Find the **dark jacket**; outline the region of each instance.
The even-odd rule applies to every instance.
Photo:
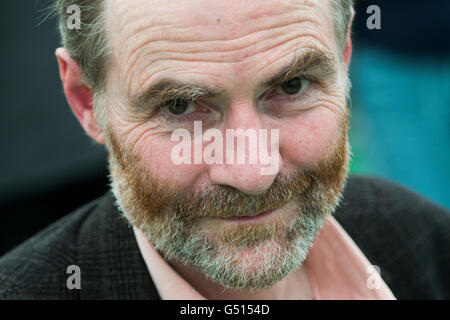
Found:
[[[115,208],[112,194],[108,193],[102,197],[86,205],[58,221],[0,258],[0,299],[160,299],[140,253],[131,227]],[[379,266],[383,278],[398,299],[450,299],[450,215],[448,211],[435,205],[407,190],[384,180],[352,176],[346,185],[343,201],[335,213],[335,218],[352,238],[372,264]],[[81,271],[81,289],[68,290],[66,282],[71,273],[66,272],[69,265],[78,265]]]

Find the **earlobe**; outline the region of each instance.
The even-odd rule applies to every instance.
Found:
[[[55,53],[58,61],[60,76],[64,90],[65,95],[70,106],[74,114],[87,134],[98,143],[104,144],[104,139],[103,132],[95,120],[93,106],[93,94],[91,89],[83,83],[81,69],[79,65],[69,54],[65,48],[58,48]]]

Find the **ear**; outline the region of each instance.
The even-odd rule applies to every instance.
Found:
[[[349,23],[346,37],[346,41],[344,51],[344,61],[346,65],[347,70],[348,70],[350,63],[352,52],[351,30],[352,24],[354,18],[355,12],[353,8],[352,7],[351,15]]]
[[[101,144],[104,144],[104,136],[100,126],[97,123],[94,117],[93,102],[93,94],[90,88],[82,82],[82,73],[79,65],[69,54],[65,48],[58,48],[55,53],[58,61],[60,75],[66,98],[75,116],[78,120],[85,131],[92,139]]]

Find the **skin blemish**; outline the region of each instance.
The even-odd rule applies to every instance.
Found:
[[[220,18],[216,18],[218,19],[216,20],[219,25],[221,21],[221,19]]]

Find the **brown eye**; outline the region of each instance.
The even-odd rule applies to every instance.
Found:
[[[170,102],[162,108],[166,111],[174,115],[180,115],[189,113],[195,110],[195,105],[194,101],[179,99],[177,99]]]
[[[301,91],[305,90],[308,86],[309,85],[309,81],[303,78],[299,77],[295,77],[287,81],[280,86],[281,90],[286,94],[293,95],[298,93]]]

